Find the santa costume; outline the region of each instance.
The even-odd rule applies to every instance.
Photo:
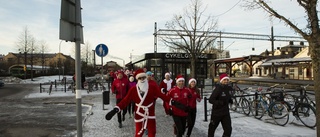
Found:
[[[161,81],[159,87],[161,91],[163,94],[167,94],[168,91],[175,86],[175,84],[174,80],[173,80],[169,77],[171,76],[170,73],[166,72],[168,73],[165,73],[165,79]],[[163,106],[165,110],[165,112],[168,116],[169,114],[169,103],[163,102]]]
[[[170,101],[170,98],[163,94],[161,92],[157,86],[148,83],[148,81],[146,78],[146,73],[142,70],[144,69],[141,69],[137,70],[134,76],[138,81],[137,85],[131,88],[128,92],[128,93],[124,99],[115,106],[115,108],[106,115],[106,120],[110,120],[115,113],[119,113],[120,111],[121,110],[126,108],[130,103],[132,100],[135,104],[135,105],[134,114],[135,112],[134,119],[136,128],[135,133],[135,137],[142,137],[144,130],[147,129],[148,131],[148,137],[155,137],[156,131],[156,127],[155,106],[155,100],[159,97],[166,102]]]

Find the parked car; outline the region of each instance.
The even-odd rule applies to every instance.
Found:
[[[4,87],[4,83],[1,79],[0,82],[0,87]]]

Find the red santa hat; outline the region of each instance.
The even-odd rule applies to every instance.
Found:
[[[176,83],[179,83],[177,82],[183,80],[184,81],[185,80],[183,76],[182,75],[178,75],[176,78]]]
[[[137,79],[140,77],[147,77],[147,76],[144,70],[143,69],[139,69],[135,71],[134,77]]]
[[[165,72],[165,77],[168,75],[170,78],[170,73],[168,71],[166,74]]]
[[[118,77],[118,74],[120,74],[124,75],[124,72],[120,70],[118,70],[116,74]]]
[[[226,73],[224,73],[219,76],[220,78],[220,82],[221,82],[225,79],[230,79]]]
[[[188,84],[192,84],[190,83],[194,81],[196,83],[197,83],[196,79],[192,78],[190,80],[189,78]]]

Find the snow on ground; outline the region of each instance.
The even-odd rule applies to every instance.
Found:
[[[231,112],[232,124],[233,129],[232,134],[233,137],[316,137],[316,130],[308,128],[302,125],[291,115],[290,119],[287,125],[283,126],[274,125],[270,117],[264,116],[263,120],[258,120],[251,116],[246,116],[242,114],[235,112]],[[210,116],[208,116],[208,121],[204,121],[204,100],[200,101],[197,106],[198,108],[197,117],[195,127],[201,130],[205,133],[207,133]],[[50,96],[47,94],[36,91],[29,95],[25,98],[35,98],[50,97],[71,96],[75,96],[75,94],[69,91],[69,92],[53,91]],[[21,80],[21,83],[41,83],[53,81],[58,80],[58,76],[48,76],[44,77],[34,78],[33,81],[29,80]],[[101,94],[101,92],[93,92],[89,94],[84,89],[81,95],[88,95]],[[223,132],[221,125],[217,129],[216,136],[221,136]],[[103,113],[97,115],[105,115],[105,112],[99,111]],[[67,76],[67,79],[69,79],[73,76]],[[212,106],[208,103],[208,109]],[[102,122],[104,121],[98,120],[95,122]],[[158,103],[162,103],[158,100],[157,101]],[[85,125],[88,126],[86,127],[95,125]],[[96,114],[100,112],[94,112]]]

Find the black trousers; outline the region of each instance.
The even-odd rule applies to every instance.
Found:
[[[188,128],[187,132],[187,136],[188,134],[190,137],[193,128],[195,124],[196,116],[196,109],[191,109],[188,114],[187,121]]]
[[[128,105],[127,109],[128,107],[128,112],[129,114],[133,114],[134,112],[135,103],[133,102],[132,102]]]
[[[188,116],[173,116],[175,115],[172,116],[175,124],[176,125],[177,133],[176,137],[182,137],[184,134],[186,125],[187,117]]]
[[[223,136],[221,137],[229,137],[231,136],[232,128],[231,123],[231,119],[230,114],[226,114],[228,115],[218,116],[212,116],[211,114],[211,119],[209,125],[208,133],[208,137],[214,137],[215,131],[218,126],[220,123],[221,122],[223,130],[224,130]]]
[[[117,113],[118,121],[120,123],[122,123],[122,117],[120,116],[123,116],[124,117],[127,112],[127,106],[126,108],[121,111],[122,112]],[[122,99],[117,99],[116,101],[117,105]]]

